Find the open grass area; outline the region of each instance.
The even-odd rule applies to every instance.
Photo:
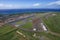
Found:
[[[28,22],[21,27],[23,28],[28,28],[26,29],[32,28],[33,25],[32,22]]]
[[[13,38],[15,34],[15,31],[11,31],[13,32],[9,32],[1,36],[0,35],[0,40],[11,40],[12,36]]]
[[[60,33],[59,29],[60,31],[60,14],[57,13],[56,16],[51,16],[46,19],[47,18],[43,18],[44,22],[49,29],[54,32],[59,33]]]
[[[27,20],[32,20],[32,18],[28,18]]]
[[[5,25],[1,27],[0,28],[0,35],[7,33],[13,30],[16,30],[16,28],[11,26],[12,25],[6,24],[8,25]]]
[[[12,40],[10,39],[14,36],[17,29],[17,28],[14,27],[8,24],[6,24],[0,28],[0,40]]]
[[[60,37],[55,35],[53,35],[49,33],[43,35],[48,38],[50,40],[60,40]]]
[[[15,23],[17,24],[23,24],[23,21],[19,21],[17,22]]]

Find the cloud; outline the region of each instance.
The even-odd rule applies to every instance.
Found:
[[[51,2],[47,4],[48,6],[51,5],[60,5],[60,1],[54,1],[56,2]]]
[[[34,5],[33,3],[33,6],[37,6],[36,7],[41,5],[39,3],[35,3]]]
[[[25,4],[27,5],[19,4],[6,4],[0,3],[0,9],[17,9],[21,8],[19,9],[28,8],[37,8],[41,5],[39,3],[31,4],[33,5],[29,5]]]
[[[19,6],[21,5],[14,4],[16,5],[12,4],[6,4],[0,3],[0,9],[13,9],[21,7]]]
[[[30,8],[33,6],[31,5],[29,5],[25,4],[27,5],[19,4],[6,4],[0,3],[0,9],[19,9]]]
[[[12,7],[14,5],[8,4],[0,4],[0,7]]]
[[[59,9],[60,7],[60,1],[53,1],[55,2],[51,2],[44,5],[44,8],[53,8],[51,9],[55,8],[53,9]]]

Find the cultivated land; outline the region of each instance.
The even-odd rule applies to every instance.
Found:
[[[59,30],[60,30],[60,13],[57,12],[48,12],[48,13],[35,13],[34,16],[32,16],[32,17],[30,16],[31,17],[23,18],[22,20],[19,19],[19,21],[14,21],[14,22],[7,23],[3,25],[0,27],[0,40],[60,40],[60,31]],[[34,26],[33,24],[33,22],[32,23],[33,19],[40,18],[40,20],[41,22],[39,24],[40,26],[37,26],[37,25]],[[42,30],[40,30],[42,26],[40,25],[41,23],[42,22],[46,27],[47,28],[47,31],[44,30],[42,29]],[[19,26],[15,26],[15,25],[19,25]],[[16,14],[15,15],[16,15]],[[31,14],[30,14],[31,15]],[[17,15],[18,16],[18,15]],[[42,20],[42,21],[41,20]],[[38,24],[38,23],[37,23]],[[36,26],[36,27],[35,27]],[[35,28],[35,29],[34,28]],[[40,28],[40,29],[39,28]]]

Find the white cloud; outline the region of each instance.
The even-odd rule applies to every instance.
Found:
[[[0,3],[0,9],[17,9],[21,8],[19,9],[27,8],[31,8],[32,6],[33,5],[29,5],[17,4],[6,4]]]
[[[49,3],[46,5],[60,5],[60,1],[56,1],[54,2]]]
[[[12,5],[8,4],[0,4],[0,7],[12,7]]]
[[[35,4],[32,5],[34,6],[40,6],[40,4],[39,3],[35,3]]]
[[[59,9],[60,7],[60,1],[53,1],[55,2],[51,2],[44,5],[44,8],[54,8]]]
[[[38,7],[42,4],[36,3],[31,5],[27,5],[19,4],[6,4],[0,3],[0,9],[17,9],[22,8],[20,9],[27,8],[31,8]]]
[[[15,5],[13,4],[6,4],[0,3],[0,9],[10,9],[19,8],[21,6],[16,4]]]

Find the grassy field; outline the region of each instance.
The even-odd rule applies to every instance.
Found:
[[[13,30],[17,29],[16,28],[8,24],[6,25],[5,25],[1,27],[0,28],[0,35],[10,32]]]
[[[59,32],[60,28],[60,14],[56,14],[56,16],[51,16],[46,19],[47,18],[43,18],[44,22],[51,31],[55,32],[60,34],[60,30]]]
[[[55,35],[53,35],[49,33],[43,35],[48,38],[50,40],[60,40],[60,37]]]
[[[27,29],[33,28],[31,27],[33,26],[32,22],[28,22],[22,26],[22,28]]]
[[[23,21],[19,21],[17,22],[15,23],[17,24],[23,24]]]
[[[0,40],[9,40],[15,35],[15,31],[18,29],[8,24],[3,26],[0,28]]]
[[[27,20],[32,20],[32,18],[28,18]]]

